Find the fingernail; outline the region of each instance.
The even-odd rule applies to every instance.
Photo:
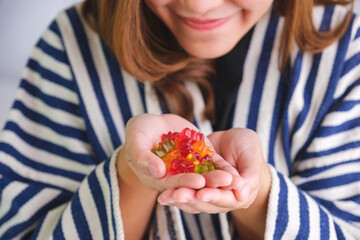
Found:
[[[150,163],[148,167],[148,169],[150,173],[153,177],[158,177],[158,170],[156,166],[155,165],[155,164]]]

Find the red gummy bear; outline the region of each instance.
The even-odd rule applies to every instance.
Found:
[[[172,160],[171,165],[169,169],[169,171],[171,174],[188,173],[194,173],[195,165],[195,164],[186,160],[179,158],[175,158],[177,159]]]
[[[192,144],[193,143],[197,141],[204,141],[204,135],[200,132],[198,132],[194,130],[188,128],[184,128],[180,133],[180,138],[188,137],[189,138],[192,140]]]

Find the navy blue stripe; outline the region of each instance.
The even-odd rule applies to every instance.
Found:
[[[322,167],[318,167],[316,168],[314,167],[310,169],[305,170],[301,172],[298,172],[295,174],[304,178],[307,178],[318,174],[333,168],[341,165],[345,165],[354,163],[359,162],[360,162],[360,159],[354,159],[356,160],[345,161],[334,164],[329,165]]]
[[[360,58],[360,53],[357,53],[355,54],[345,62],[343,71],[341,76],[343,76],[350,72],[350,71],[354,69],[354,68],[359,66]]]
[[[194,218],[197,225],[196,229],[197,228],[200,235],[200,238],[201,240],[205,240],[204,234],[203,233],[203,229],[202,229],[199,217],[199,214],[195,214],[197,215],[193,215]]]
[[[321,127],[316,135],[316,138],[320,138],[327,137],[332,135],[350,130],[356,128],[360,126],[360,117],[358,118],[352,119],[341,124],[337,126],[327,126]]]
[[[357,31],[354,39],[358,39],[356,38],[360,37],[360,27]]]
[[[99,76],[96,70],[95,64],[92,57],[91,52],[85,31],[79,16],[75,8],[68,9],[66,12],[71,22],[73,28],[76,33],[75,37],[76,37],[80,51],[91,81],[94,88],[88,90],[93,90],[95,93],[103,115],[109,131],[112,143],[114,147],[119,146],[121,143],[119,135],[117,132],[115,125],[113,121],[107,104],[105,98]]]
[[[121,111],[122,117],[124,124],[126,124],[128,120],[132,117],[132,114],[129,102],[127,96],[127,92],[124,84],[124,80],[121,71],[119,64],[116,58],[110,50],[105,46],[103,42],[102,43],[103,50],[109,67],[109,69],[114,87],[119,107]]]
[[[280,188],[278,204],[277,208],[277,212],[278,214],[276,219],[275,230],[273,237],[273,239],[281,239],[287,227],[288,222],[289,218],[288,209],[288,189],[285,181],[283,177],[278,173],[279,184],[280,184],[279,188]]]
[[[56,108],[67,112],[76,116],[80,116],[79,110],[78,106],[74,104],[52,96],[46,94],[36,87],[32,85],[28,82],[28,81],[25,80],[21,81],[20,88],[22,88],[31,95],[41,100],[48,105],[54,108]]]
[[[171,212],[170,211],[170,207],[168,206],[164,206],[164,211],[165,209],[167,227],[169,236],[170,236],[170,239],[176,240],[177,238],[175,228],[175,224],[172,218]]]
[[[294,128],[293,132],[295,132],[301,128],[301,127],[304,123],[307,116],[309,112],[310,107],[313,95],[313,93],[318,74],[320,63],[322,56],[322,54],[317,54],[313,56],[313,60],[311,69],[308,78],[307,76],[307,81],[305,87],[304,94],[304,106],[303,108],[297,117],[295,121]]]
[[[145,87],[144,83],[141,82],[137,82],[137,83],[139,90],[143,106],[144,106],[144,112],[147,113],[148,111],[146,103],[145,94]]]
[[[6,123],[5,128],[7,130],[12,131],[17,134],[20,138],[27,142],[31,143],[32,146],[52,153],[56,155],[76,161],[83,164],[93,165],[95,160],[91,158],[91,156],[79,153],[75,153],[62,146],[40,139],[27,133],[20,128],[16,123],[10,121]]]
[[[351,213],[352,212],[347,212],[343,210],[338,208],[333,202],[322,199],[318,199],[318,200],[332,215],[344,220],[345,221],[360,222],[360,217]]]
[[[84,240],[88,239],[92,239],[92,238],[89,226],[87,222],[85,214],[81,204],[79,196],[77,191],[74,196],[72,200],[71,207],[72,218],[73,218],[76,229],[80,239],[84,239]]]
[[[212,226],[216,235],[216,239],[222,239],[222,232],[220,220],[219,218],[219,214],[210,214],[211,219],[212,223]],[[230,215],[229,213],[228,215]]]
[[[70,91],[74,91],[73,86],[73,82],[68,79],[66,79],[56,73],[53,72],[47,69],[40,65],[36,60],[30,59],[29,60],[27,64],[27,67],[32,70],[38,73],[39,73],[42,78],[48,80],[46,81],[52,82],[62,87],[69,89]]]
[[[299,214],[300,212],[300,225],[297,236],[296,235],[296,240],[308,239],[310,230],[309,217],[309,207],[306,199],[304,195],[300,192],[299,193],[299,199],[300,209]]]
[[[291,82],[289,88],[289,89],[285,103],[286,108],[285,108],[283,117],[282,122],[282,137],[281,135],[282,140],[282,144],[285,158],[287,165],[288,171],[289,176],[291,172],[292,159],[291,154],[292,137],[293,133],[290,129],[289,122],[289,115],[290,109],[289,109],[291,98],[293,95],[294,97],[294,92],[297,87],[299,80],[303,61],[303,55],[300,51],[296,57],[294,63],[294,65],[291,70]]]
[[[151,238],[152,236],[152,240],[160,240],[159,232],[159,228],[156,214],[156,208],[155,206],[154,211],[152,217],[152,224],[150,229],[150,233],[152,233]]]
[[[84,179],[85,175],[77,172],[71,171],[66,170],[54,167],[50,165],[43,164],[33,160],[26,157],[20,153],[12,146],[6,143],[0,142],[0,149],[7,154],[11,155],[13,157],[19,162],[37,171],[41,171],[41,172],[68,178],[76,181],[80,182]],[[49,159],[49,164],[51,164],[52,159]]]
[[[254,130],[256,130],[261,99],[266,77],[267,74],[275,39],[278,22],[278,17],[274,10],[272,12],[263,43],[261,55],[258,64],[255,78],[254,87],[252,91],[252,96],[250,105],[250,109],[247,124],[247,128]]]
[[[288,90],[288,85],[286,84],[286,80],[284,75],[281,75],[277,89],[277,93],[275,102],[274,106],[273,115],[271,123],[270,134],[268,151],[268,163],[274,166],[275,166],[274,153],[275,155],[274,149],[275,151],[275,144],[279,128],[281,123],[281,119],[280,116],[283,116],[284,107],[283,106],[285,102],[285,98],[286,94],[285,94]]]
[[[34,213],[30,218],[23,222],[12,227],[5,232],[1,237],[1,239],[11,239],[18,235],[19,233],[25,231],[23,230],[29,228],[32,226],[42,217],[52,209],[62,204],[68,200],[68,196],[65,194],[60,194],[60,195],[56,197]],[[33,187],[30,191],[36,191]],[[22,204],[18,206],[23,206],[25,204]],[[26,199],[27,202],[30,199]],[[19,207],[17,206],[16,206],[17,209]]]
[[[107,181],[108,186],[110,190],[109,191],[110,195],[111,213],[112,228],[115,236],[117,235],[116,230],[116,223],[114,214],[115,212],[114,207],[112,203],[113,203],[113,191],[111,183],[110,172],[110,160],[108,160],[104,162],[103,168],[103,172],[105,177]]]
[[[5,176],[1,176],[0,181],[0,204],[3,200],[3,191],[12,181],[9,179],[5,178]],[[1,150],[1,146],[0,148]]]
[[[14,104],[13,108],[18,110],[29,119],[36,123],[49,128],[53,131],[56,132],[61,135],[72,138],[82,141],[86,143],[88,142],[87,136],[85,132],[76,128],[57,123],[51,120],[47,117],[32,110],[28,108],[21,102],[17,100]]]
[[[182,218],[183,227],[185,234],[187,240],[189,240],[193,239],[189,230],[188,224],[185,217],[183,216],[188,213],[186,213],[180,210],[181,220]]]
[[[312,128],[305,143],[303,147],[300,151],[300,154],[305,151],[305,150],[309,145],[313,139],[315,134],[318,129],[318,127],[324,118],[331,108],[333,103],[333,99],[334,93],[336,89],[337,83],[340,78],[342,70],[344,66],[344,61],[349,43],[351,35],[351,27],[349,27],[342,38],[340,39],[335,59],[333,63],[331,74],[328,85],[325,95],[315,119],[312,125]],[[352,26],[352,22],[351,22],[349,26]]]
[[[42,182],[36,181],[29,179],[27,179],[19,175],[18,174],[18,173],[13,171],[12,169],[0,162],[0,170],[1,174],[7,178],[11,179],[11,180],[20,182],[35,186],[39,187],[40,188],[48,188],[57,189],[62,191],[67,194],[72,195],[72,193],[67,190],[59,188],[59,187],[48,184]]]
[[[337,239],[340,240],[346,240],[343,234],[341,229],[338,225],[338,224],[335,223],[334,226],[335,224],[335,230],[337,235]],[[328,238],[324,238],[326,237],[322,238],[320,239],[330,239]]]
[[[97,209],[96,210],[99,216],[102,229],[102,236],[106,239],[110,239],[109,233],[108,229],[109,229],[107,216],[106,211],[106,205],[104,195],[95,171],[94,171],[89,175],[88,180],[88,185],[95,203]]]
[[[49,28],[51,31],[52,31],[61,38],[61,33],[58,25],[55,19],[54,21],[50,23]]]
[[[66,55],[63,51],[56,48],[52,46],[46,42],[42,39],[40,39],[36,45],[41,50],[48,55],[60,62],[68,65],[69,64],[68,59]]]
[[[354,196],[342,199],[339,200],[344,201],[352,201],[358,203],[356,204],[360,204],[360,194],[356,193],[355,193],[356,195]]]
[[[353,100],[347,101],[345,100],[339,104],[336,108],[331,111],[334,112],[345,112],[351,110],[351,109],[359,104],[360,104],[360,100]]]
[[[17,214],[20,209],[19,206],[23,206],[25,203],[38,194],[41,190],[40,188],[31,187],[27,187],[27,188],[17,195],[13,200],[11,204],[11,207],[7,213],[1,218],[0,219],[0,225],[4,224],[5,223],[10,219]]]
[[[320,239],[324,239],[325,240],[330,239],[329,224],[329,219],[326,213],[320,208],[319,210],[320,212]]]
[[[306,191],[310,191],[326,189],[332,188],[352,183],[360,181],[360,172],[358,173],[353,173],[345,174],[340,176],[332,177],[328,177],[324,179],[321,179],[309,181],[298,186],[302,189]]]
[[[351,142],[334,148],[316,152],[308,152],[304,154],[303,155],[301,160],[304,160],[317,157],[321,157],[337,153],[342,151],[346,151],[346,150],[358,148],[360,145],[360,141],[355,141],[357,142]]]
[[[65,240],[65,238],[62,228],[61,219],[55,228],[53,234],[53,239],[60,240]]]

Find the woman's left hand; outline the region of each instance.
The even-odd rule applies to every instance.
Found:
[[[206,187],[198,190],[185,188],[173,189],[169,189],[160,194],[158,198],[159,203],[163,204],[176,206],[185,211],[192,213],[206,212],[211,213],[227,212],[237,209],[243,209],[247,208],[254,202],[257,197],[264,180],[269,182],[269,170],[264,160],[261,147],[260,141],[256,133],[247,129],[233,129],[226,131],[216,132],[208,136],[216,151],[219,155],[214,157],[215,163],[217,158],[222,157],[234,168],[230,170],[235,178],[232,185],[227,187],[217,188],[213,187],[213,179],[216,179],[216,171],[211,172],[204,174],[206,181]],[[269,186],[270,183],[265,185]]]

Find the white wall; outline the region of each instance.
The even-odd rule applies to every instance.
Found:
[[[19,82],[21,74],[31,50],[41,34],[58,12],[82,0],[0,0],[0,128],[2,128],[14,97],[15,91]],[[360,14],[360,0],[355,0],[355,11]]]
[[[60,11],[82,0],[0,0],[0,128],[2,128],[11,105],[14,98],[15,92],[19,82],[21,74],[27,61],[29,55],[33,47],[36,43],[39,37],[56,15]]]

